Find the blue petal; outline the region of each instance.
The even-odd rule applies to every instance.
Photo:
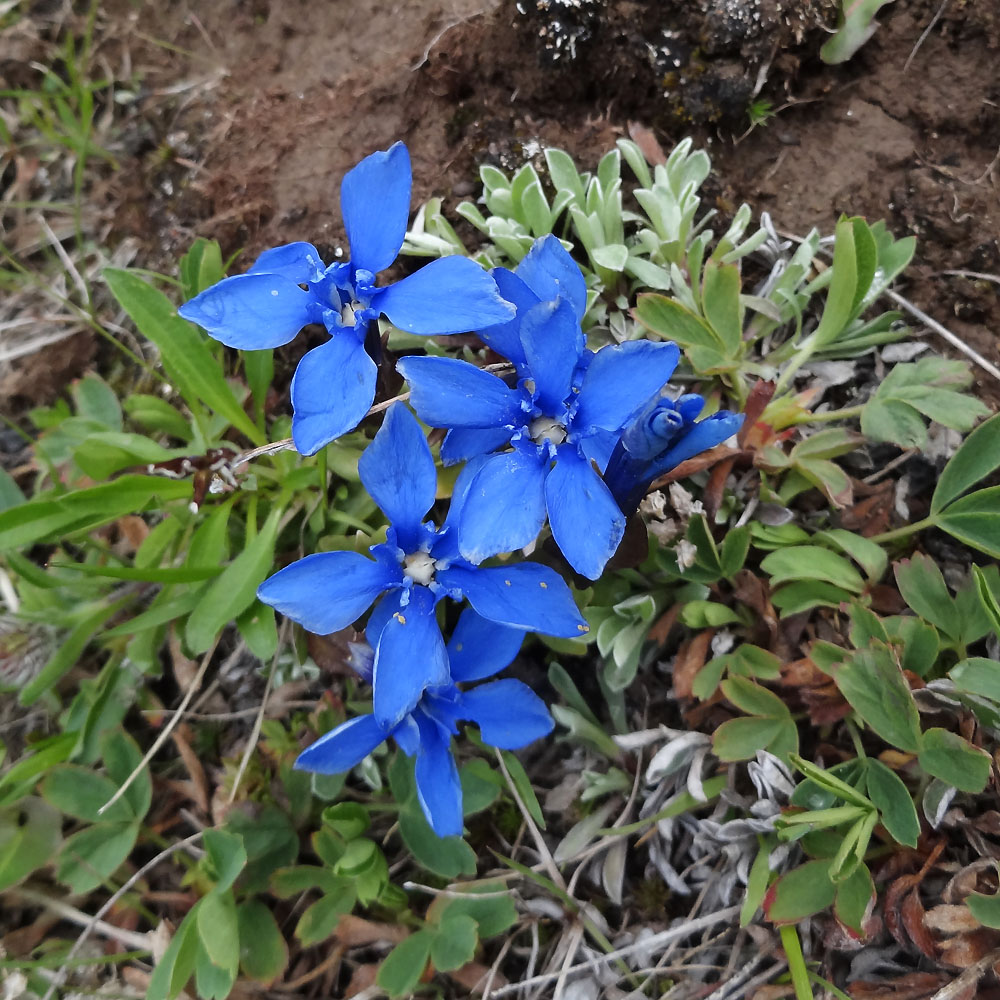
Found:
[[[297,769],[323,774],[337,774],[348,770],[358,764],[386,739],[387,734],[377,723],[371,714],[349,720],[323,736],[300,754],[293,766]]]
[[[419,712],[415,717],[420,730],[420,747],[415,764],[415,780],[419,804],[432,828],[439,837],[459,836],[463,833],[461,784],[456,764],[450,749],[450,737],[431,719]]]
[[[362,484],[395,528],[399,546],[406,553],[416,552],[419,542],[419,527],[434,502],[437,484],[437,472],[431,452],[419,423],[402,403],[395,403],[388,410],[381,428],[360,458],[358,467]]]
[[[402,142],[397,142],[388,150],[374,153],[364,159],[344,176],[341,187],[341,211],[350,246],[352,264],[374,274],[386,268],[395,260],[404,238],[408,219],[412,176],[408,151]]]
[[[438,572],[437,579],[444,587],[464,594],[475,611],[484,618],[505,625],[559,637],[579,637],[590,630],[580,615],[567,584],[550,568],[537,563],[525,562],[511,565],[484,569],[456,565]]]
[[[459,717],[475,722],[479,727],[483,741],[500,749],[518,749],[548,734],[555,727],[552,718],[543,701],[524,684],[514,679],[502,679],[462,693],[458,711]]]
[[[595,428],[611,431],[618,431],[631,415],[661,389],[673,373],[679,357],[678,348],[672,343],[657,343],[646,341],[631,341],[624,344],[602,348],[591,361],[580,387],[579,406],[573,422],[574,428],[586,433]]]
[[[600,577],[607,562],[617,549],[624,534],[626,520],[609,489],[587,461],[580,456],[572,446],[563,446],[558,450],[556,462],[545,483],[546,504],[553,538],[570,564],[578,573],[595,580]]]
[[[246,273],[251,274],[280,274],[296,284],[318,282],[324,277],[325,269],[319,253],[313,245],[305,242],[293,242],[263,252]]]
[[[602,472],[606,468],[619,440],[619,434],[602,430],[598,430],[578,442],[579,446],[587,459],[594,461]]]
[[[580,268],[554,235],[549,235],[535,241],[529,252],[517,266],[516,273],[542,302],[560,297],[570,304],[578,323],[582,320],[586,310],[587,291],[585,278]]]
[[[409,757],[413,757],[419,752],[420,744],[420,732],[415,718],[412,714],[405,717],[399,725],[393,729],[392,736],[398,747]]]
[[[323,635],[338,631],[355,621],[381,592],[402,582],[402,573],[395,579],[386,566],[350,550],[309,555],[280,570],[261,584],[256,592],[259,599],[312,632]]]
[[[539,299],[517,275],[504,268],[496,268],[490,272],[496,282],[500,295],[516,307],[515,317],[497,325],[484,328],[477,331],[480,339],[499,355],[506,358],[519,368],[525,363],[519,335],[521,318],[533,307],[539,303]]]
[[[449,509],[444,522],[431,546],[431,554],[438,560],[450,562],[461,558],[458,543],[458,533],[462,514],[469,489],[479,471],[489,459],[489,455],[482,455],[470,459],[460,472],[453,487]]]
[[[298,287],[297,283],[279,274],[244,274],[223,279],[181,306],[178,311],[183,318],[202,327],[215,339],[230,347],[251,350],[272,348],[287,344],[307,323],[320,321],[321,306],[311,293]]]
[[[410,384],[410,402],[422,420],[432,427],[496,428],[511,424],[523,417],[520,404],[524,396],[506,385],[500,378],[467,362],[452,358],[440,357],[410,356],[398,360],[396,368]]]
[[[488,457],[469,485],[458,524],[458,545],[463,558],[475,563],[494,555],[523,548],[535,540],[545,520],[544,481],[549,465],[548,459],[539,457],[533,447]]]
[[[373,402],[377,375],[377,368],[352,330],[336,334],[326,343],[310,351],[301,359],[293,377],[290,390],[293,409],[292,435],[297,449],[302,455],[311,455],[338,437],[354,429],[367,413]]]
[[[496,428],[454,428],[449,430],[441,446],[440,453],[442,462],[446,465],[452,465],[494,451],[508,442],[511,435],[509,428],[500,427]]]
[[[743,414],[726,411],[719,411],[693,425],[680,441],[663,454],[650,463],[648,482],[666,473],[682,462],[721,443],[738,431],[742,425],[744,418]]]
[[[545,301],[534,307],[521,319],[520,337],[528,368],[535,386],[534,397],[543,412],[552,416],[560,415],[563,401],[569,396],[572,377],[585,347],[585,339],[572,306],[565,300]]]
[[[447,646],[452,680],[458,682],[478,680],[492,676],[510,664],[521,647],[525,631],[487,620],[470,608],[466,608],[462,613]]]
[[[365,627],[365,638],[370,645],[377,648],[378,640],[384,627],[396,612],[401,611],[403,606],[402,600],[409,600],[408,588],[401,587],[386,594],[374,606]]]
[[[372,298],[372,307],[385,314],[397,328],[413,334],[434,335],[464,332],[504,322],[513,316],[515,308],[501,298],[494,280],[481,266],[467,257],[449,256],[434,260],[399,282],[376,290]]]
[[[385,729],[395,726],[414,709],[426,687],[448,683],[449,677],[447,652],[434,612],[435,598],[426,587],[414,586],[410,591],[410,601],[393,614],[382,629],[378,638],[374,668],[374,716]]]

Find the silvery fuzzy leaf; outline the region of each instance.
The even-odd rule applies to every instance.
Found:
[[[774,819],[734,819],[720,826],[714,833],[714,839],[723,844],[727,844],[749,839],[759,834],[773,832],[775,827]]]
[[[626,837],[618,837],[604,857],[602,869],[602,884],[609,899],[616,905],[620,906],[622,902],[622,894],[628,845]]]
[[[573,980],[566,985],[562,994],[565,1000],[597,1000],[600,992],[600,985],[594,978],[588,977]]]
[[[665,739],[671,740],[684,735],[685,731],[671,729],[662,725],[653,729],[649,729],[612,736],[613,741],[624,750],[631,751],[641,749],[653,743],[659,742]]]
[[[849,983],[857,979],[867,979],[874,973],[880,973],[882,977],[891,976],[895,977],[908,971],[909,967],[896,961],[894,957],[903,951],[899,946],[894,944],[881,948],[869,947],[862,950],[852,958],[849,972],[846,978]]]
[[[766,798],[787,800],[794,791],[796,784],[788,767],[778,757],[762,750],[757,752],[756,759],[747,764],[748,774],[759,795]]]
[[[702,772],[705,761],[710,751],[709,746],[703,746],[696,751],[692,759],[687,775],[686,786],[689,793],[696,800],[700,802],[708,801],[704,789],[702,779]]]
[[[883,361],[888,363],[909,362],[929,349],[930,345],[926,341],[910,340],[888,345],[883,348],[881,355]]]
[[[816,382],[824,389],[844,384],[851,381],[855,377],[857,366],[856,361],[822,361],[809,363],[804,369],[813,375]]]
[[[655,784],[664,777],[680,770],[690,761],[699,747],[710,745],[710,736],[699,732],[687,732],[673,739],[656,753],[648,765],[644,780],[649,784]]]
[[[611,933],[609,924],[603,913],[599,910],[591,902],[583,902],[580,908],[581,914],[588,920],[602,933],[606,935]]]
[[[663,840],[654,840],[650,842],[649,857],[651,862],[663,880],[672,891],[684,896],[691,895],[692,891],[673,866],[667,856],[666,851],[669,847]]]
[[[533,897],[519,901],[519,907],[530,915],[554,920],[560,922],[565,919],[565,912],[562,906],[553,899],[542,897]]]
[[[794,511],[775,503],[765,502],[758,505],[755,511],[755,520],[767,526],[781,526],[794,520],[795,516]]]
[[[922,806],[924,814],[932,828],[937,829],[944,817],[956,793],[956,789],[938,778],[934,778],[925,791],[922,802]]]
[[[713,657],[721,656],[729,652],[735,644],[736,640],[736,635],[727,629],[723,628],[718,631],[713,637],[711,641],[711,650]]]

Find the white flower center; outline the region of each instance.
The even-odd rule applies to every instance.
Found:
[[[344,326],[353,328],[355,324],[355,314],[357,310],[361,308],[361,304],[357,300],[343,305],[341,311],[341,321]]]
[[[403,573],[416,584],[426,586],[433,582],[435,569],[435,561],[432,556],[425,552],[419,551],[405,557],[403,565]]]
[[[554,445],[558,445],[564,442],[567,436],[566,428],[557,420],[551,417],[541,416],[533,420],[529,428],[530,437],[536,444],[540,444],[547,439]]]

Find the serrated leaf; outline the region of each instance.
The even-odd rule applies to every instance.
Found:
[[[989,779],[991,760],[989,754],[973,746],[957,734],[934,726],[923,734],[923,744],[917,759],[921,768],[929,774],[962,791],[974,793],[981,792]]]
[[[874,642],[869,648],[857,651],[851,658],[833,668],[833,677],[841,693],[861,719],[875,732],[893,746],[910,753],[917,753],[921,747],[921,734],[918,710],[909,687],[887,648]]]

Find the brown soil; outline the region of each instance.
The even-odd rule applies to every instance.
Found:
[[[363,155],[401,138],[409,143],[414,165],[414,200],[441,194],[449,207],[474,192],[478,162],[517,166],[527,140],[565,147],[586,168],[637,120],[654,126],[665,149],[688,133],[712,152],[720,208],[747,201],[788,232],[831,231],[840,212],[886,219],[895,235],[915,234],[920,242],[903,290],[919,305],[992,360],[996,360],[1000,286],[985,279],[943,274],[948,270],[1000,272],[997,150],[1000,145],[1000,15],[995,4],[950,3],[917,49],[916,45],[941,5],[930,0],[901,0],[883,10],[883,26],[855,58],[844,66],[828,67],[815,58],[830,4],[799,2],[778,33],[733,42],[720,27],[719,3],[705,0],[703,21],[690,18],[691,4],[608,2],[578,44],[576,60],[553,61],[537,18],[525,18],[509,0],[483,11],[480,0],[358,0],[350,5],[256,0],[212,5],[195,14],[185,5],[134,4],[121,11],[122,34],[145,84],[121,144],[135,154],[105,192],[118,235],[139,237],[149,266],[168,266],[196,234],[219,238],[228,252],[243,248],[247,256],[293,238],[334,245],[342,236],[337,201],[340,176]],[[765,62],[769,75],[761,96],[782,110],[739,140],[733,134],[745,128],[746,91],[730,87],[736,65],[755,78]],[[651,71],[647,51],[657,29],[715,53],[693,68],[694,56],[681,54],[682,74]],[[150,38],[168,41],[190,55],[152,46]],[[996,389],[984,374],[980,389],[996,401]]]

